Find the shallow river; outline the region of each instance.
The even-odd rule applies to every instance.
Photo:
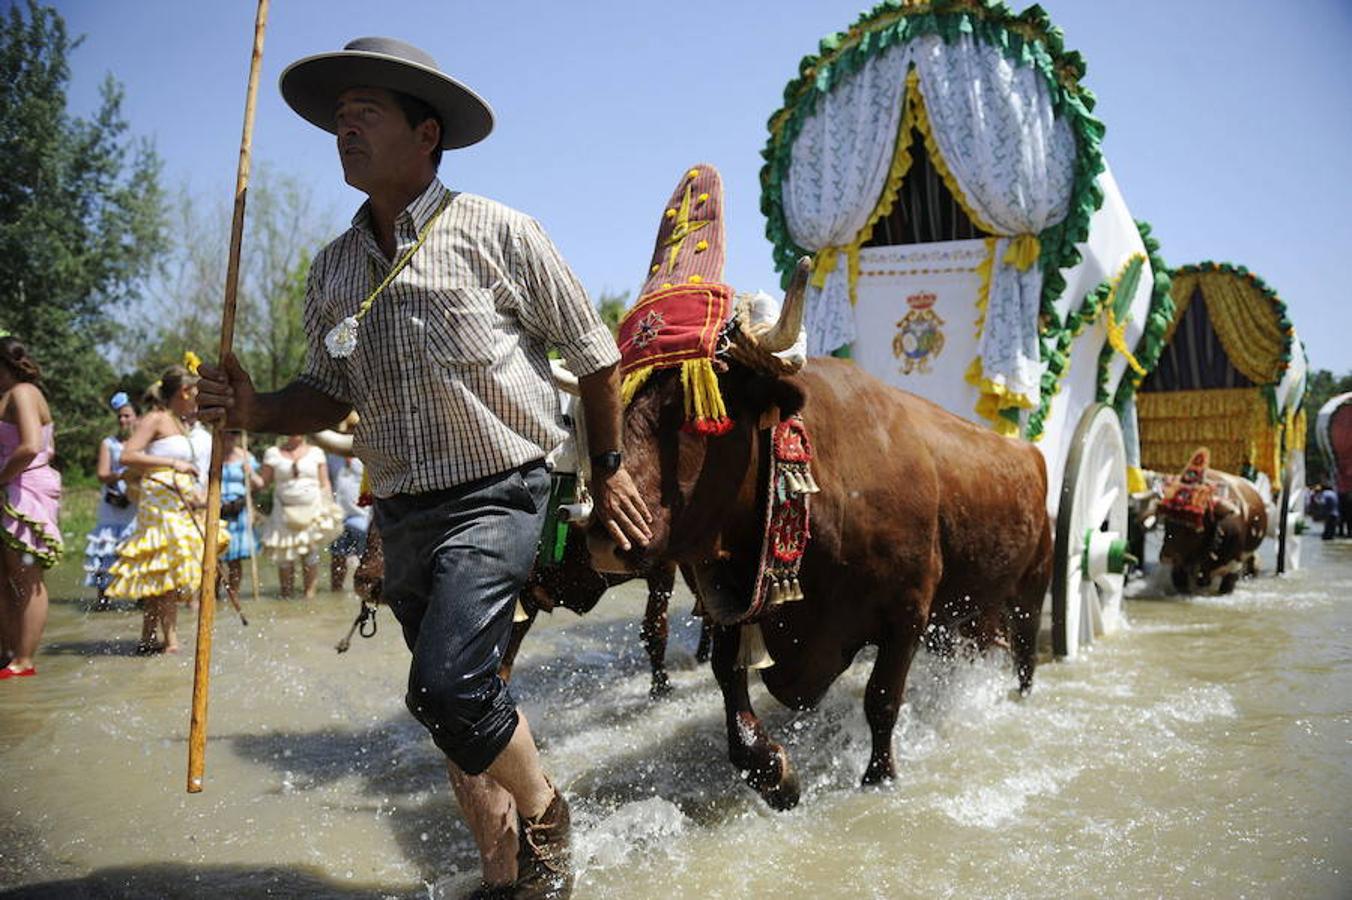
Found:
[[[689,597],[678,593],[670,653],[675,697],[654,703],[637,632],[643,597],[635,584],[619,589],[585,620],[560,612],[528,637],[514,682],[552,771],[573,800],[580,897],[1352,897],[1352,541],[1323,545],[1306,537],[1301,572],[1246,582],[1230,598],[1163,599],[1146,583],[1128,607],[1130,629],[1098,644],[1084,660],[1039,667],[1032,696],[1015,700],[1012,669],[1001,656],[956,663],[920,655],[896,735],[900,778],[885,789],[858,788],[870,745],[860,703],[870,660],[860,659],[813,714],[792,715],[758,689],[753,694],[769,728],[787,744],[804,781],[803,802],[789,814],[770,812],[727,764],[720,696],[709,672],[693,662],[698,627],[684,616]],[[340,656],[332,649],[356,610],[353,598],[324,594],[315,602],[247,601],[248,629],[225,607],[217,615],[205,793],[184,793],[193,621],[187,617],[182,658],[133,657],[140,616],[133,611],[93,612],[65,569],[52,578],[55,599],[37,678],[0,685],[0,885],[25,896],[454,896],[474,884],[478,858],[454,811],[437,753],[401,704],[407,654],[387,610],[378,635]]]

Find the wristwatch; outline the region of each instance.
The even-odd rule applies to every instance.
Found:
[[[594,474],[610,475],[615,473],[622,466],[622,453],[618,449],[595,454],[590,457]]]

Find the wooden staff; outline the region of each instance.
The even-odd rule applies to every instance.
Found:
[[[259,547],[255,534],[255,518],[251,482],[251,474],[246,473],[245,479],[246,505],[245,510],[246,522],[251,548],[250,558],[252,582],[253,599],[258,602],[260,598],[258,564],[257,559]],[[247,462],[249,452],[248,447],[248,431],[243,431],[242,436],[242,448],[245,453]]]
[[[187,792],[198,793],[203,787],[209,670],[217,588],[218,554],[217,530],[219,526],[223,443],[219,438],[224,422],[218,421],[213,428],[213,440],[209,474],[203,562],[203,575],[196,644],[189,744]],[[222,361],[232,352],[239,270],[251,152],[251,141],[268,6],[268,0],[258,0],[238,167],[218,357]]]

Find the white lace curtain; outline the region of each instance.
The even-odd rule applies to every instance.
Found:
[[[790,235],[798,245],[813,252],[851,244],[879,201],[894,154],[903,108],[907,70],[914,62],[937,146],[980,227],[1000,236],[980,352],[984,378],[1036,404],[1041,370],[1036,332],[1043,275],[1035,259],[1035,234],[1065,217],[1069,206],[1076,146],[1069,124],[1054,117],[1050,93],[1042,76],[1030,68],[1014,66],[998,49],[963,36],[950,45],[933,35],[889,50],[841,81],[807,120],[793,148],[784,190],[784,206]],[[809,287],[806,322],[811,355],[825,354],[855,339],[847,260],[841,255],[820,288]]]
[[[1038,351],[1037,328],[1043,277],[1037,258],[1036,234],[1067,216],[1072,190],[1076,144],[1069,123],[1054,117],[1051,93],[1043,76],[1032,68],[1015,66],[1000,50],[965,35],[947,46],[936,36],[916,41],[915,61],[936,144],[980,226],[998,236],[988,307],[979,350],[984,377],[1036,406],[1042,367]]]
[[[814,113],[806,119],[792,149],[790,165],[782,196],[789,233],[796,245],[812,252],[850,244],[866,223],[881,194],[892,161],[903,109],[906,75],[911,60],[911,45],[900,45],[874,57],[821,98]],[[809,355],[824,355],[854,340],[855,330],[850,301],[848,265],[843,253],[821,287],[808,286],[805,319]]]

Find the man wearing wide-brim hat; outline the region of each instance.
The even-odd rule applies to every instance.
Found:
[[[567,804],[543,773],[531,732],[497,673],[510,631],[515,599],[532,565],[550,488],[543,458],[565,438],[546,353],[557,347],[579,380],[587,417],[597,515],[621,546],[648,540],[650,516],[622,464],[616,346],[583,290],[537,221],[495,202],[445,188],[436,174],[442,150],[468,146],[487,137],[493,126],[492,110],[475,93],[443,73],[429,54],[397,40],[362,37],[338,52],[304,58],[283,71],[280,91],[295,112],[335,136],[346,182],[369,196],[346,231],[317,255],[310,269],[304,318],[309,350],[301,375],[277,393],[258,393],[237,361],[228,357],[220,368],[204,366],[199,403],[206,413],[251,430],[298,434],[329,427],[355,409],[360,415],[353,448],[365,464],[386,554],[384,597],[399,620],[413,655],[406,703],[448,758],[453,783],[484,858],[484,892],[511,896],[566,896],[571,889]],[[520,817],[518,842],[504,813],[514,805]]]

